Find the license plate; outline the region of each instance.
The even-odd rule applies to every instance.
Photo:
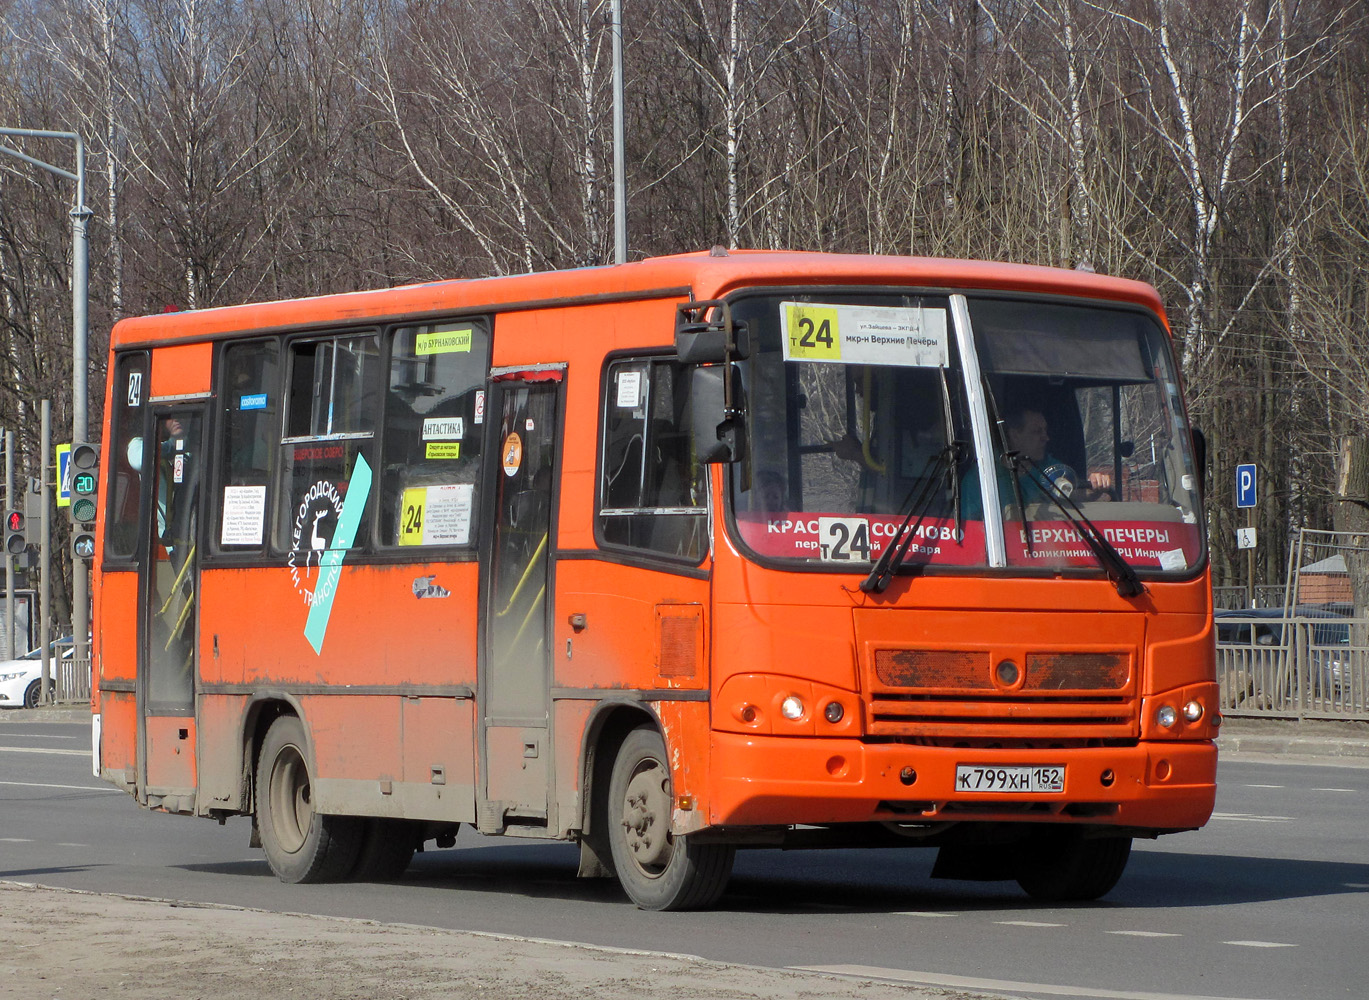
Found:
[[[970,765],[958,765],[956,771],[956,790],[968,792],[1019,793],[1046,793],[1063,791],[1065,766],[1015,766],[997,767]]]

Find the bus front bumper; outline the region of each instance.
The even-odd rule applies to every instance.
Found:
[[[1129,747],[1046,749],[971,749],[884,743],[871,745],[857,740],[744,735],[713,731],[708,826],[742,826],[886,822],[993,821],[1075,823],[1165,831],[1199,828],[1210,818],[1215,800],[1216,746],[1210,741],[1143,742]],[[1063,792],[969,791],[957,787],[957,769],[1039,767],[1064,767]]]

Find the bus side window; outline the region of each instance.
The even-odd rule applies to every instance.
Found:
[[[485,386],[489,363],[490,325],[482,316],[441,323],[397,328],[391,334],[380,489],[379,539],[382,544],[403,546],[474,545],[476,538],[477,492]]]
[[[361,495],[352,494],[353,477],[361,459],[374,468],[373,431],[378,419],[380,369],[377,334],[373,332],[300,339],[289,343],[284,437],[281,442],[280,510],[275,532],[276,549],[291,553],[295,565],[313,566],[324,550],[333,547],[333,534],[342,522],[344,503],[362,503],[361,517],[347,522],[355,526],[355,534],[346,540],[346,548],[362,547],[366,544],[373,486],[366,478]]]
[[[690,447],[688,397],[684,366],[666,360],[613,362],[606,371],[603,415],[599,531],[604,544],[647,550],[697,563],[706,554],[706,468],[694,462]]]
[[[224,347],[221,361],[220,404],[223,408],[221,460],[221,487],[217,538],[220,549],[238,551],[261,546],[265,538],[266,497],[278,447],[279,417],[279,344],[274,340],[230,344]]]

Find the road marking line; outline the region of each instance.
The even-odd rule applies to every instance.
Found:
[[[1369,883],[1344,883],[1343,885],[1348,888],[1363,890],[1365,889],[1369,889]]]
[[[49,783],[6,781],[0,780],[0,785],[9,786],[62,789],[87,791],[116,792],[122,791],[120,789],[102,785],[76,785]]]
[[[1277,784],[1247,784],[1243,787],[1265,789],[1283,789],[1285,786]]]
[[[28,843],[33,842],[30,838],[12,838],[8,837],[6,838],[0,838],[0,842],[13,843]]]
[[[1297,947],[1297,945],[1292,943],[1274,942],[1251,940],[1235,940],[1233,941],[1225,941],[1224,944],[1239,946],[1257,948],[1286,948]]]
[[[799,971],[808,971],[863,978],[882,979],[928,986],[946,987],[964,990],[1046,994],[1056,996],[1099,998],[1103,1000],[1246,1000],[1246,998],[1225,997],[1221,998],[1199,995],[1099,989],[1095,987],[1075,987],[1059,984],[1045,984],[944,975],[935,973],[857,965],[831,965],[791,967]]]
[[[960,914],[930,911],[896,911],[893,915],[907,916],[912,917],[927,917],[932,918],[955,917]]]
[[[1048,928],[1055,927],[1062,927],[1067,925],[1060,923],[1044,922],[1021,920],[1008,920],[1006,921],[995,921],[996,924],[1008,926]]]
[[[64,755],[90,757],[91,753],[89,750],[72,750],[52,748],[32,748],[22,747],[0,746],[0,752],[30,753],[39,754]]]
[[[1325,787],[1321,788],[1313,788],[1312,791],[1324,792],[1347,793],[1354,793],[1358,790],[1350,788]]]
[[[1181,934],[1172,932],[1162,932],[1142,930],[1112,930],[1105,933],[1116,935],[1152,938],[1181,937]]]
[[[1237,813],[1214,813],[1211,818],[1215,819],[1250,822],[1279,822],[1292,821],[1293,817],[1272,815],[1267,816]]]

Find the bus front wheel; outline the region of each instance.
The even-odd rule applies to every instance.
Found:
[[[361,821],[355,818],[323,815],[315,810],[303,723],[295,716],[283,716],[273,722],[262,745],[256,776],[256,817],[260,839],[270,867],[283,883],[334,882],[347,876],[356,865],[364,831]]]
[[[1057,836],[1044,837],[1027,846],[1018,862],[1016,879],[1021,888],[1032,898],[1052,902],[1095,900],[1109,892],[1119,880],[1128,862],[1133,840],[1128,837],[1086,839],[1066,834]]]
[[[626,893],[639,908],[649,910],[683,910],[712,906],[723,893],[730,875],[735,851],[731,845],[692,843],[688,837],[677,837],[670,832],[674,801],[664,739],[655,728],[644,726],[631,731],[618,752],[609,787],[607,830],[615,871]]]

